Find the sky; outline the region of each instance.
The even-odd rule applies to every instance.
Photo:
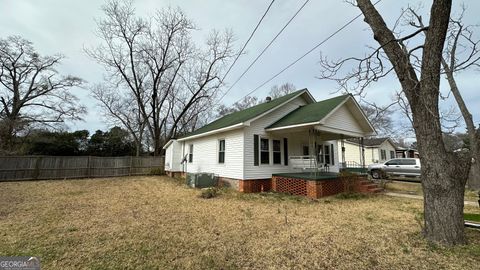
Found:
[[[97,0],[0,0],[0,39],[12,35],[19,35],[31,41],[40,54],[45,55],[60,53],[67,57],[57,69],[63,74],[71,74],[82,78],[87,82],[83,88],[72,89],[89,111],[83,121],[67,122],[70,130],[86,129],[92,132],[98,129],[106,130],[108,126],[103,120],[97,102],[89,95],[88,86],[99,82],[103,79],[104,69],[84,53],[84,49],[97,45],[101,42],[95,34],[95,18],[102,18],[101,7],[105,1]],[[258,86],[331,34],[347,22],[360,13],[359,9],[341,0],[311,0],[264,55],[221,102],[228,105],[233,103]],[[176,0],[135,0],[134,4],[138,15],[147,16],[152,15],[155,10],[170,6],[179,6],[199,29],[194,35],[195,41],[201,44],[212,29],[232,29],[236,39],[235,47],[239,49],[248,38],[260,18],[269,4],[270,0],[255,1],[251,0]],[[319,58],[323,55],[331,59],[338,59],[353,56],[361,57],[369,51],[368,46],[376,46],[368,26],[361,17],[288,70],[254,93],[262,99],[267,96],[269,90],[273,85],[291,82],[298,88],[308,88],[314,97],[320,100],[338,95],[336,82],[317,79],[320,72]],[[246,49],[246,54],[242,55],[225,80],[227,84],[232,84],[304,2],[304,0],[276,0]],[[457,82],[476,123],[480,122],[480,96],[477,86],[479,82],[479,70],[468,70],[457,75]],[[409,6],[420,7],[426,22],[431,1],[401,1],[383,0],[376,6],[389,26],[393,25],[400,14],[401,9]],[[365,100],[382,105],[390,104],[394,91],[401,89],[397,80],[393,77],[377,82],[367,89]],[[480,18],[475,11],[480,10],[480,1],[467,0],[463,2],[454,1],[452,14],[459,14],[462,2],[467,7],[464,19],[465,24],[480,25]],[[451,99],[441,103],[445,110],[455,102]],[[441,86],[443,92],[448,93],[448,87],[444,79]],[[480,29],[474,34],[478,38]]]

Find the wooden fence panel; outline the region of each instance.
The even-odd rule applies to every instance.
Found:
[[[107,177],[150,174],[153,169],[164,172],[164,157],[104,157],[82,156],[5,156],[0,158],[0,181],[13,180],[57,179],[81,178],[90,177]]]

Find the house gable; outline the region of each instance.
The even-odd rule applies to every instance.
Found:
[[[344,132],[346,136],[363,137],[376,135],[376,132],[372,125],[354,98],[350,94],[341,104],[340,104],[328,115],[321,121],[321,129],[328,130],[334,130],[340,133]]]
[[[376,134],[375,130],[355,100],[351,95],[344,95],[303,106],[291,112],[271,125],[267,127],[267,131],[272,131],[293,129],[302,127],[306,128],[313,127],[318,130],[338,134],[342,134],[346,137],[362,137],[374,135]]]
[[[306,88],[292,93],[252,107],[248,108],[244,110],[232,113],[218,119],[186,135],[179,139],[180,141],[195,137],[206,136],[214,133],[226,131],[250,125],[251,122],[268,114],[282,107],[298,97],[302,97],[308,103],[316,102]]]

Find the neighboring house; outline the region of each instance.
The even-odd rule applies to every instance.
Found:
[[[363,139],[363,145],[365,162],[365,166],[375,163],[383,162],[392,158],[396,158],[396,145],[390,138],[386,137],[380,138],[367,138]],[[361,140],[356,138],[352,139],[347,139],[343,141],[345,149],[345,159],[347,167],[353,167],[362,166],[362,147]],[[339,141],[337,146],[341,149],[341,143],[343,142]]]
[[[331,172],[338,172],[343,161],[339,156],[337,140],[344,138],[365,137],[375,135],[375,131],[356,101],[351,95],[344,95],[316,102],[308,90],[304,89],[225,116],[180,138],[171,140],[166,144],[165,169],[168,175],[182,175],[186,172],[191,173],[206,172],[216,174],[223,185],[231,186],[243,192],[245,186],[264,183],[268,186],[273,174],[299,172],[309,168],[302,168],[301,164],[306,160],[318,167],[326,168]]]
[[[396,150],[396,158],[419,158],[419,152],[415,149],[408,148],[402,147],[397,147]]]

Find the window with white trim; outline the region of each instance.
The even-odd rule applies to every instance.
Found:
[[[381,160],[386,160],[386,150],[382,149],[380,150],[381,154]]]
[[[218,163],[222,163],[221,164],[225,163],[225,140],[223,139],[224,140],[219,140],[218,157]]]
[[[324,160],[325,164],[331,164],[330,148],[329,145],[324,145]]]
[[[269,158],[270,153],[269,150],[269,139],[263,138],[261,138],[260,141],[260,158],[261,164],[268,164],[270,163]]]
[[[189,158],[189,163],[192,163],[193,161],[193,144],[190,144],[189,147],[189,155],[188,160]]]

